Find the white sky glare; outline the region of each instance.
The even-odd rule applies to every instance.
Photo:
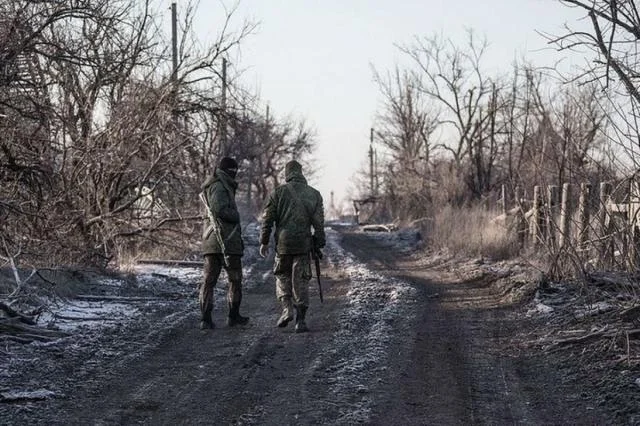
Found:
[[[320,190],[328,207],[332,190],[337,203],[347,198],[356,172],[366,164],[369,136],[379,101],[378,90],[373,80],[371,64],[383,73],[400,61],[402,56],[393,44],[409,44],[415,36],[430,36],[438,34],[464,44],[468,28],[487,39],[489,46],[484,63],[493,70],[508,72],[515,58],[526,58],[535,65],[550,65],[558,57],[536,31],[560,33],[565,22],[573,22],[582,15],[554,0],[247,0],[240,0],[234,21],[236,26],[249,19],[259,23],[258,31],[242,43],[239,68],[246,69],[242,82],[258,89],[263,103],[268,103],[275,116],[292,115],[306,120],[317,132],[317,159],[319,172],[312,184]],[[202,0],[199,6],[197,30],[205,38],[217,33],[218,29],[211,28],[212,22],[219,22],[223,11],[220,1]]]

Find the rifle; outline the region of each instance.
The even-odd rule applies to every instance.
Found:
[[[320,259],[322,259],[322,253],[319,248],[314,247],[312,251],[312,256],[314,260],[315,264],[316,274],[318,285],[320,301],[323,303],[323,296],[321,283],[320,278]]]
[[[204,192],[201,192],[199,195],[200,200],[202,201],[206,208],[207,214],[211,224],[207,229],[203,235],[204,239],[208,238],[211,232],[214,232],[217,240],[220,245],[222,252],[225,265],[229,266],[228,258],[227,258],[225,245],[221,233],[221,228],[219,223],[212,213],[208,202]]]

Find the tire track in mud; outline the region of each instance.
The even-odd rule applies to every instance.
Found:
[[[409,331],[394,341],[400,351],[389,374],[388,395],[372,418],[372,424],[393,424],[400,418],[405,425],[512,424],[609,424],[607,417],[589,407],[576,402],[577,389],[569,389],[563,385],[553,366],[538,354],[518,350],[517,343],[526,321],[516,315],[516,308],[500,304],[499,290],[493,287],[493,278],[460,262],[425,263],[423,259],[404,257],[390,247],[388,241],[357,233],[345,234],[343,242],[346,249],[354,252],[362,262],[378,264],[381,274],[409,283],[417,290],[417,317],[405,319],[412,324],[404,329]]]
[[[356,259],[342,248],[337,240],[340,235],[333,233],[329,249],[332,266],[347,276],[349,281],[344,298],[344,306],[340,314],[340,328],[334,334],[328,350],[321,354],[316,362],[317,375],[326,376],[326,385],[323,390],[329,402],[338,406],[342,405],[338,417],[330,420],[336,424],[369,423],[376,407],[393,354],[392,342],[394,329],[401,325],[400,321],[408,312],[401,312],[400,308],[408,308],[413,302],[413,289],[403,282],[381,276]]]

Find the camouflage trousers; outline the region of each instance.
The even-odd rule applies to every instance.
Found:
[[[227,274],[228,282],[227,301],[230,306],[233,303],[240,303],[242,298],[242,267],[241,256],[237,255],[228,255],[229,266],[225,265],[223,254],[208,254],[204,256],[204,279],[201,284],[199,292],[199,303],[203,319],[210,319],[214,303],[214,290],[223,267]]]
[[[309,306],[309,282],[312,276],[310,258],[310,253],[298,255],[276,255],[274,269],[274,274],[276,278],[276,295],[279,300],[283,298],[291,298],[295,305]]]

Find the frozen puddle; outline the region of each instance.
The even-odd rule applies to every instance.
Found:
[[[147,310],[149,303],[157,307],[166,303],[175,303],[175,299],[186,300],[196,300],[194,295],[202,278],[202,267],[169,266],[150,264],[141,264],[134,267],[133,271],[136,277],[134,283],[114,278],[103,278],[96,283],[101,289],[105,290],[105,294],[93,294],[77,295],[72,299],[51,301],[48,305],[48,309],[38,317],[37,323],[42,326],[70,332],[98,328],[102,329],[121,325],[137,318]],[[217,296],[222,298],[227,286],[221,285],[216,287],[216,293],[221,293]],[[123,286],[133,286],[130,290],[120,290]],[[138,294],[133,296],[118,296],[123,293]],[[247,276],[249,271],[245,269]]]
[[[85,328],[98,327],[102,328],[116,325],[133,318],[139,314],[138,308],[130,303],[125,303],[106,301],[95,301],[73,300],[52,306],[49,312],[44,313],[38,318],[38,323],[50,327],[54,327],[60,330],[67,331],[74,331],[80,328]]]
[[[136,275],[135,290],[143,290],[144,295],[136,296],[118,296],[119,288],[131,284],[114,278],[106,278],[96,282],[100,287],[107,290],[105,295],[96,294],[77,295],[72,299],[55,301],[50,303],[47,311],[38,317],[38,323],[47,327],[70,332],[95,328],[102,329],[121,325],[141,315],[141,311],[148,303],[157,304],[168,302],[167,296],[179,294],[183,291],[184,287],[190,285],[199,273],[195,269],[187,268],[171,268],[155,265],[140,265],[135,268]]]
[[[141,286],[149,288],[154,288],[159,282],[158,276],[164,276],[173,278],[181,281],[185,283],[199,282],[202,277],[202,267],[188,267],[182,266],[178,267],[170,266],[147,264],[143,264],[135,266],[136,277]]]

